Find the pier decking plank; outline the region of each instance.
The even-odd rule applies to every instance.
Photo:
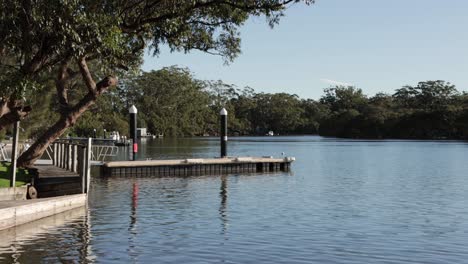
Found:
[[[79,174],[53,165],[41,164],[35,164],[36,174],[34,182],[34,186],[37,191],[38,197],[41,198],[51,197],[63,195],[69,195],[82,193],[82,178]]]
[[[39,178],[48,178],[67,177],[79,177],[79,174],[51,165],[36,165],[35,168],[37,168],[37,173]]]

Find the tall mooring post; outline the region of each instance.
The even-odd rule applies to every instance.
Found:
[[[12,152],[11,159],[10,180],[10,187],[15,187],[16,181],[17,161],[18,148],[19,128],[19,121],[18,121],[14,123],[13,140]]]
[[[221,152],[221,156],[222,158],[227,156],[227,139],[228,141],[227,132],[227,114],[228,114],[225,108],[223,108],[220,112],[220,134]]]
[[[132,160],[136,160],[136,155],[138,151],[137,134],[137,112],[138,112],[137,108],[133,105],[132,105],[129,110],[130,116],[130,135],[132,139],[133,152],[132,159]]]

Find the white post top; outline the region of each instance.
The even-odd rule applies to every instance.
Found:
[[[227,116],[227,114],[228,114],[226,109],[224,108],[220,111],[220,115],[224,116],[222,115]]]
[[[138,110],[137,109],[134,105],[132,105],[129,110],[129,113],[132,114],[137,114]]]

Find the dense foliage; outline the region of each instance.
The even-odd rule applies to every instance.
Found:
[[[106,96],[99,99],[96,105],[87,112],[68,133],[77,136],[91,136],[96,128],[98,136],[103,136],[103,131],[118,131],[123,135],[128,134],[128,108],[134,103],[139,110],[139,126],[148,128],[150,133],[168,136],[189,136],[216,135],[218,131],[218,113],[224,106],[228,111],[230,135],[264,135],[270,131],[280,135],[301,134],[317,134],[336,137],[359,138],[468,139],[468,94],[458,92],[453,84],[442,81],[431,81],[421,82],[415,86],[405,86],[396,90],[392,95],[379,93],[371,97],[366,96],[360,89],[353,87],[332,87],[324,90],[324,94],[318,101],[310,99],[301,99],[296,95],[284,93],[269,94],[256,92],[250,87],[241,88],[219,81],[206,81],[196,79],[188,69],[172,66],[156,71],[144,72],[137,76],[123,81]],[[48,110],[33,113],[22,125],[27,130],[22,134],[33,137],[48,126],[39,127],[37,119],[50,120],[55,113],[54,97],[46,93],[41,95],[45,104],[49,105]]]
[[[320,131],[321,135],[355,138],[396,138],[419,139],[468,139],[468,94],[458,92],[453,84],[439,80],[434,81],[419,82],[416,86],[405,86],[397,90],[393,95],[389,95],[380,93],[372,97],[365,96],[360,89],[352,87],[339,87],[326,90],[326,95],[319,101],[331,111],[321,122]]]
[[[128,99],[138,107],[140,114],[141,124],[146,124],[149,130],[154,133],[174,136],[195,135],[203,134],[207,129],[208,124],[211,119],[211,113],[209,108],[207,107],[210,103],[208,94],[203,91],[204,87],[202,82],[194,79],[188,70],[172,67],[146,73],[128,82],[127,88],[130,95]]]
[[[128,96],[123,97],[127,106],[134,103],[140,111],[140,117],[152,133],[173,136],[214,135],[218,132],[218,125],[219,111],[224,107],[228,110],[229,128],[231,134],[239,135],[264,134],[271,130],[279,134],[302,133],[317,133],[318,123],[318,111],[320,107],[317,102],[310,100],[301,100],[298,96],[284,93],[274,94],[256,93],[253,89],[248,87],[240,89],[233,85],[226,84],[221,81],[203,81],[195,79],[191,73],[186,69],[174,67],[168,67],[157,71],[147,72],[127,82],[125,86]]]

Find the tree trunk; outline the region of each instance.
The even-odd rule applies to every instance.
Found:
[[[58,121],[52,126],[40,137],[19,157],[18,161],[17,166],[26,168],[32,166],[36,160],[40,158],[46,150],[48,146],[52,143],[58,138],[69,128],[73,126],[81,115],[91,106],[95,103],[97,97],[87,94],[80,102],[79,104],[69,111],[63,113]]]
[[[19,157],[17,166],[25,168],[32,167],[35,161],[41,157],[49,145],[62,135],[66,130],[74,125],[80,116],[92,106],[100,95],[105,92],[108,88],[117,84],[117,79],[109,76],[105,78],[94,86],[76,105],[63,111],[59,120],[51,127],[39,138]]]
[[[32,110],[30,106],[23,106],[23,104],[19,101],[15,101],[13,102],[3,97],[0,101],[0,131],[7,127],[8,126],[18,121],[19,121],[28,115],[31,110]]]
[[[59,100],[61,111],[61,116],[59,120],[34,142],[32,146],[28,149],[19,157],[17,165],[19,167],[29,167],[33,166],[34,162],[41,157],[49,145],[62,135],[67,129],[75,124],[78,118],[96,102],[96,99],[110,87],[117,84],[117,78],[110,76],[108,76],[96,84],[93,79],[86,62],[86,57],[82,57],[77,60],[78,66],[84,82],[88,88],[88,92],[76,105],[72,106],[69,104],[67,92],[67,82],[73,77],[68,66],[70,61],[67,57],[60,65],[56,83],[57,95]]]

